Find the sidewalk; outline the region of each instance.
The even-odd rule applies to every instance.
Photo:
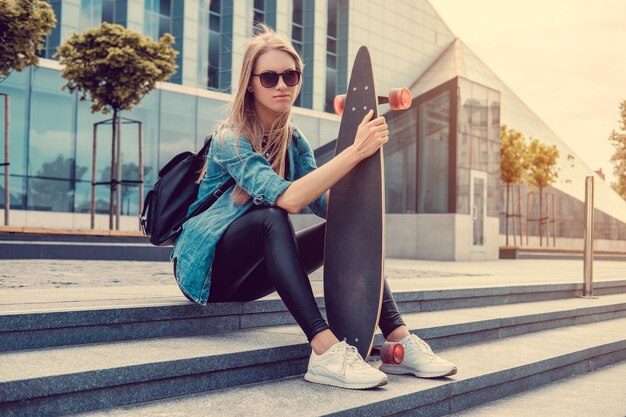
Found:
[[[167,262],[99,261],[41,260],[0,260],[0,312],[4,313],[61,309],[71,310],[85,308],[184,304],[189,302],[179,291],[172,274],[172,264]],[[504,260],[485,262],[445,262],[397,259],[386,259],[385,274],[393,291],[408,291],[437,290],[565,283],[579,284],[583,282],[583,262],[576,260]],[[626,272],[623,261],[594,261],[594,282],[626,280]],[[310,277],[315,295],[323,295],[323,270],[319,269]],[[274,292],[267,299],[279,298]]]

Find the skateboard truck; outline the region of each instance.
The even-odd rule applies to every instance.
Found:
[[[373,347],[371,354],[374,355],[380,355],[381,361],[386,364],[399,364],[403,362],[404,356],[404,349],[403,345],[397,342],[385,342],[378,347]]]
[[[387,96],[377,96],[378,104],[389,104],[391,110],[405,110],[410,107],[412,100],[411,92],[406,88],[395,88],[390,91]],[[344,110],[346,98],[346,93],[335,97],[333,104],[335,114],[342,115]]]

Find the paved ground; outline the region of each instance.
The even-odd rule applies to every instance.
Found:
[[[386,259],[385,274],[388,279],[399,281],[395,285],[399,288],[406,286],[399,280],[404,280],[410,286],[417,284],[424,289],[435,288],[456,288],[469,286],[530,284],[583,281],[583,262],[578,260],[505,260],[481,262],[445,262],[397,259]],[[37,288],[97,287],[159,285],[174,284],[171,262],[109,261],[52,260],[0,260],[0,289]],[[626,262],[614,261],[594,261],[594,281],[604,280],[626,279]],[[322,281],[322,268],[311,276],[312,281]]]
[[[188,303],[176,285],[169,262],[100,261],[50,260],[0,260],[0,313],[65,309],[154,305],[178,303]],[[385,274],[393,291],[440,290],[466,288],[477,288],[532,284],[583,283],[583,261],[571,260],[507,260],[484,262],[446,262],[386,259]],[[594,281],[626,280],[626,263],[617,261],[595,261],[594,266]],[[319,269],[311,277],[313,292],[319,296],[323,295],[323,270]],[[273,293],[267,298],[278,298],[277,294]]]

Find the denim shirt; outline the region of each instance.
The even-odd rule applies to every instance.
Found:
[[[235,204],[231,199],[235,185],[228,189],[209,209],[187,221],[183,226],[182,231],[175,244],[171,257],[175,261],[176,279],[182,291],[192,299],[203,305],[207,305],[211,284],[211,269],[218,241],[229,226],[251,208],[253,204],[269,206],[274,206],[278,198],[290,185],[292,181],[304,176],[317,168],[313,152],[309,143],[298,128],[294,126],[292,140],[288,147],[288,153],[290,170],[288,180],[284,179],[273,170],[265,157],[255,151],[249,141],[232,133],[225,134],[224,141],[213,140],[207,157],[208,161],[206,173],[200,184],[197,199],[189,208],[189,212],[215,192],[232,177],[240,188],[246,191],[252,198],[243,205]],[[326,218],[325,192],[321,197],[308,206],[316,215]]]

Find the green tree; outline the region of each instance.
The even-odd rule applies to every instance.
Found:
[[[104,22],[100,27],[91,29],[79,34],[74,34],[59,47],[56,56],[60,58],[60,64],[64,66],[61,76],[69,81],[61,88],[81,92],[80,100],[85,100],[88,94],[91,100],[91,112],[112,113],[111,196],[109,210],[110,217],[109,226],[113,229],[113,202],[118,187],[117,183],[120,169],[118,157],[120,146],[118,134],[120,111],[127,110],[140,103],[141,99],[153,89],[158,81],[166,81],[176,70],[175,58],[179,54],[171,46],[174,42],[174,37],[167,32],[156,42],[145,36],[118,25]],[[119,219],[121,201],[117,201],[116,210]]]
[[[56,19],[51,6],[43,0],[0,0],[0,82],[7,78],[13,70],[21,71],[27,67],[38,63],[39,58],[37,54],[47,35],[56,24]]]
[[[543,229],[543,223],[542,219],[543,213],[543,190],[555,182],[558,177],[558,170],[557,163],[559,156],[559,151],[555,145],[550,146],[543,143],[537,139],[533,139],[528,146],[528,160],[529,164],[528,173],[528,183],[532,186],[539,190],[540,203],[539,206],[539,216],[540,218],[539,225],[540,245],[542,245]]]
[[[609,137],[610,142],[615,148],[615,152],[611,157],[611,161],[614,167],[613,172],[617,180],[611,184],[612,187],[622,198],[626,199],[626,99],[619,104],[621,118],[619,128],[619,130],[613,130]]]
[[[511,218],[509,200],[510,202],[510,189],[512,184],[521,184],[525,174],[528,169],[528,163],[527,146],[523,134],[513,129],[508,128],[506,124],[502,124],[500,130],[500,175],[501,179],[506,185],[506,245],[509,246],[509,218]]]

